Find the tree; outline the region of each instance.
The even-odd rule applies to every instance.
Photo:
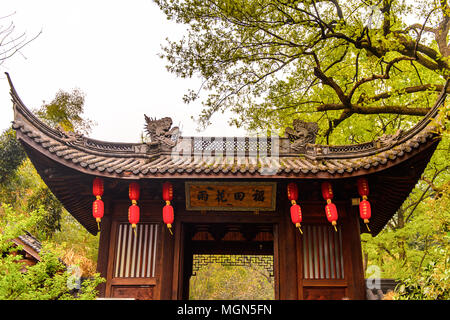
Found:
[[[249,0],[154,0],[169,19],[187,26],[187,34],[179,41],[168,40],[160,56],[167,60],[167,70],[183,78],[198,76],[201,80],[201,88],[187,92],[185,102],[201,100],[204,107],[198,122],[206,127],[215,113],[231,109],[235,114],[232,124],[245,127],[251,131],[272,131],[281,133],[296,118],[318,122],[320,127],[319,143],[341,144],[356,143],[372,140],[380,135],[411,128],[430,109],[449,75],[449,58],[450,48],[447,42],[450,25],[450,8],[447,0],[347,0]],[[448,280],[448,273],[438,271],[448,269],[448,226],[450,218],[442,195],[450,180],[448,120],[442,131],[442,141],[416,187],[383,231],[375,238],[363,234],[365,264],[376,264],[382,268],[382,276],[400,279],[405,287],[404,297],[420,297],[448,297],[448,288],[434,295],[424,291],[437,293],[437,283]],[[448,107],[444,106],[440,116],[449,118]],[[420,295],[413,288],[420,288]]]
[[[78,299],[82,300],[91,299],[95,299],[97,293],[96,288],[104,279],[97,274],[82,284],[79,291],[75,296],[69,283],[71,275],[65,266],[58,257],[58,253],[50,243],[43,243],[43,248],[40,253],[41,261],[32,266],[28,266],[25,272],[22,271],[24,265],[19,261],[24,258],[19,254],[12,254],[21,248],[15,246],[11,240],[23,234],[25,230],[33,230],[40,219],[46,215],[45,211],[42,206],[38,210],[25,214],[21,214],[12,210],[10,206],[3,205],[0,209],[0,299],[5,300],[57,300]]]
[[[449,119],[450,109],[448,105],[444,105],[436,122],[442,124],[438,128],[442,136],[442,140],[417,185],[403,204],[379,235],[373,238],[366,234],[362,236],[365,265],[375,265],[380,267],[382,272],[381,277],[398,279],[399,283],[394,299],[450,299],[450,273],[448,268],[450,261],[450,212],[448,208],[450,204],[450,165],[448,159],[448,155],[450,151],[450,123]]]
[[[26,157],[25,152],[20,144],[15,137],[15,133],[11,127],[2,133],[0,137],[0,184],[4,184],[15,172],[22,162]]]
[[[28,38],[25,32],[18,34],[16,32],[16,28],[15,24],[11,21],[6,21],[14,15],[14,13],[4,16],[0,16],[0,66],[8,59],[21,52],[23,48],[38,37],[42,32],[42,31],[39,32],[30,39]]]
[[[4,132],[0,138],[0,200],[5,203],[16,204],[15,208],[19,210],[17,204],[25,205],[28,211],[37,210],[41,205],[45,207],[48,216],[42,218],[39,224],[41,227],[38,235],[40,239],[46,239],[52,236],[56,230],[60,230],[61,226],[60,224],[63,207],[41,179],[37,173],[33,171],[32,166],[19,142],[16,140],[14,131],[10,128]],[[44,103],[35,113],[39,118],[53,128],[59,127],[66,131],[87,133],[90,132],[93,122],[83,117],[85,96],[83,92],[79,89],[75,89],[70,92],[59,90],[56,94],[54,99],[49,103]]]
[[[36,115],[45,123],[54,128],[59,127],[66,131],[87,134],[91,131],[92,127],[95,123],[93,121],[83,117],[84,109],[85,95],[80,89],[73,89],[70,93],[63,90],[59,90],[52,101],[48,103],[44,101],[42,106],[37,110],[35,110]]]
[[[185,97],[186,103],[201,98],[201,90],[208,90],[208,97],[203,100],[204,108],[199,118],[200,124],[207,125],[214,113],[228,109],[237,114],[232,123],[253,130],[280,129],[291,123],[293,118],[302,116],[319,122],[324,140],[341,143],[343,132],[346,141],[361,142],[388,131],[411,126],[416,119],[404,116],[422,116],[427,113],[450,70],[448,59],[450,48],[447,44],[450,10],[447,0],[408,1],[404,0],[351,0],[347,1],[331,0],[207,0],[155,0],[168,19],[187,25],[187,35],[180,41],[168,41],[160,56],[168,60],[167,70],[181,77],[198,76],[202,81],[200,90],[191,90]],[[364,121],[367,127],[357,135],[347,130],[353,123]]]
[[[95,274],[95,265],[98,246],[98,237],[90,235],[68,212],[64,210],[63,206],[47,187],[29,160],[20,144],[16,139],[14,131],[10,128],[0,135],[0,203],[11,205],[15,213],[25,215],[43,208],[32,230],[33,235],[40,240],[52,243],[59,253],[58,257],[62,259],[69,265],[77,265],[85,278]],[[62,130],[87,133],[91,129],[93,122],[83,116],[84,108],[84,95],[81,90],[77,89],[68,92],[60,90],[50,103],[45,103],[35,112],[42,121],[55,128],[59,126]]]
[[[54,235],[56,231],[61,230],[61,221],[63,210],[63,206],[48,188],[45,184],[41,184],[33,193],[30,197],[27,202],[27,211],[33,211],[37,210],[41,207],[46,208],[45,214],[41,216],[41,219],[37,222],[39,238],[44,239],[50,238]]]

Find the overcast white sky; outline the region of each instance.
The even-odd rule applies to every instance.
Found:
[[[30,39],[42,29],[42,34],[23,49],[21,53],[7,60],[0,67],[0,131],[6,129],[13,119],[12,106],[9,94],[9,87],[4,72],[8,72],[21,99],[30,109],[40,107],[43,101],[51,102],[59,88],[68,91],[79,87],[86,95],[85,116],[97,123],[89,137],[109,141],[138,142],[144,125],[144,115],[158,117],[171,116],[175,125],[180,125],[184,136],[196,135],[211,136],[243,136],[246,132],[228,126],[226,117],[219,115],[214,118],[213,125],[202,132],[196,132],[197,125],[190,119],[191,114],[196,116],[201,109],[201,105],[186,105],[181,101],[188,88],[197,88],[198,80],[179,79],[165,70],[165,61],[157,56],[166,37],[172,38],[181,36],[185,28],[168,21],[152,0],[90,0],[65,1],[51,0],[1,0],[0,17],[16,12],[10,19],[0,19],[0,25],[4,26],[13,20],[16,27],[16,35],[25,32]]]

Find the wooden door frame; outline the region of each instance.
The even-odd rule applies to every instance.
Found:
[[[189,284],[184,283],[187,279],[184,274],[186,269],[185,262],[187,262],[185,255],[187,252],[185,248],[186,241],[185,241],[187,225],[195,224],[195,222],[189,221],[180,221],[183,219],[179,219],[175,225],[176,231],[174,234],[175,238],[174,253],[173,276],[172,291],[171,299],[178,300],[188,297],[183,297],[183,289]],[[273,240],[273,262],[274,284],[274,299],[278,301],[280,292],[279,283],[279,246],[278,241],[279,237],[278,232],[278,222],[272,222],[268,223],[264,221],[258,221],[252,219],[253,221],[244,223],[249,224],[267,224],[272,226]],[[192,263],[192,259],[189,259],[189,263]],[[219,221],[214,223],[220,223]]]

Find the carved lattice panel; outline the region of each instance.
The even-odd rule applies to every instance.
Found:
[[[265,269],[268,273],[270,277],[274,277],[273,259],[273,255],[223,255],[201,254],[194,254],[193,257],[193,270],[192,268],[193,275],[203,267],[209,264],[214,263],[220,264],[223,266],[259,266]]]
[[[193,152],[217,152],[227,154],[233,154],[255,153],[271,154],[273,141],[271,137],[239,138],[241,137],[202,137],[193,139]]]

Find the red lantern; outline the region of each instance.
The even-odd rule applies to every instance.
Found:
[[[369,219],[371,218],[371,207],[369,201],[365,200],[362,200],[359,205],[360,211],[360,215],[361,219],[363,219],[365,224],[369,223]]]
[[[292,205],[295,205],[298,198],[298,187],[296,183],[289,183],[287,187],[287,191],[288,199],[291,201]]]
[[[302,220],[301,208],[296,202],[298,198],[298,187],[296,183],[289,183],[287,186],[287,195],[289,200],[290,200],[292,205],[290,209],[291,217],[292,221],[299,230],[302,235],[303,233],[300,227],[300,224]]]
[[[129,185],[129,197],[131,201],[132,205],[129,207],[128,214],[129,221],[132,226],[134,230],[135,236],[136,234],[136,226],[139,221],[140,210],[138,206],[137,205],[137,200],[139,199],[140,193],[140,186],[139,184],[135,182],[131,182]]]
[[[301,229],[302,215],[302,214],[300,206],[297,204],[293,205],[292,205],[290,209],[291,219],[292,221],[299,230],[302,235],[303,233]]]
[[[362,197],[362,201],[361,201],[359,206],[360,210],[360,215],[361,219],[363,219],[369,232],[370,232],[370,229],[368,225],[370,217],[371,217],[371,209],[370,204],[367,200],[369,193],[369,189],[368,180],[365,178],[359,178],[357,181],[357,187],[359,195]]]
[[[170,201],[173,200],[173,188],[171,183],[166,181],[163,185],[163,199],[166,203],[166,204],[163,208],[163,220],[165,224],[166,224],[168,228],[170,233],[173,234],[171,229],[174,219],[174,210],[172,206],[171,205]]]
[[[165,182],[163,185],[163,198],[165,202],[166,200],[166,204],[170,204],[170,201],[172,201],[173,197],[173,188],[171,183],[169,182]],[[167,203],[168,201],[169,203]]]
[[[134,230],[135,236],[136,234],[136,227],[140,217],[140,209],[138,205],[133,204],[129,207],[128,212],[128,218],[129,222]]]
[[[338,214],[336,206],[331,202],[331,198],[332,200],[334,195],[333,193],[332,186],[330,182],[323,182],[321,186],[322,195],[323,197],[327,202],[327,204],[325,208],[327,218],[329,222],[331,222],[334,227],[335,231],[337,231],[336,224],[337,224]]]
[[[325,208],[326,214],[328,221],[332,224],[335,229],[335,231],[337,231],[336,224],[337,224],[338,214],[337,209],[334,203],[328,203]]]
[[[140,186],[138,183],[134,182],[133,182],[129,184],[129,197],[133,204],[136,204],[138,199],[139,199],[140,193]]]
[[[364,199],[362,200],[366,200],[368,195],[369,195],[369,187],[368,182],[366,178],[359,178],[357,181],[357,186],[359,195]]]
[[[168,228],[170,233],[173,234],[171,229],[174,221],[174,211],[172,206],[170,205],[165,205],[163,208],[163,220],[165,224],[166,224]]]
[[[96,199],[93,204],[93,216],[96,220],[98,226],[98,230],[100,230],[100,223],[104,213],[104,205],[102,200],[101,199],[102,194],[103,196],[104,188],[103,181],[102,179],[98,177],[94,179],[93,184],[93,194],[96,198]]]
[[[365,200],[364,200],[360,202],[359,206],[360,212],[360,216],[362,220],[363,218],[364,223],[365,223],[368,230],[370,233],[370,229],[368,225],[369,221],[369,220],[371,217],[371,207],[369,201]]]
[[[98,199],[93,202],[93,215],[98,225],[98,230],[100,230],[100,226],[101,218],[103,217],[104,213],[104,204],[102,200]]]
[[[99,199],[98,197],[100,197],[103,195],[104,189],[103,181],[102,179],[97,177],[97,178],[94,179],[93,184],[93,195],[97,197]]]
[[[321,186],[322,194],[323,198],[328,202],[326,203],[331,203],[331,199],[333,199],[333,192],[331,183],[327,182],[323,182]]]

